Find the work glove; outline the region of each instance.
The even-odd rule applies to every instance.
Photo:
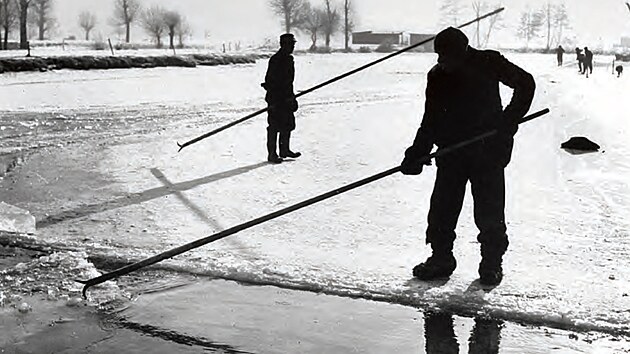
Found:
[[[416,147],[412,146],[405,151],[405,157],[402,162],[400,167],[401,171],[404,175],[420,175],[422,172],[425,165],[430,166],[432,161],[429,159],[424,159],[426,154],[418,151]]]
[[[498,122],[496,128],[498,131],[499,136],[504,137],[511,138],[515,136],[518,131],[519,127],[519,119],[515,119],[515,118],[508,115],[504,114],[502,118]]]

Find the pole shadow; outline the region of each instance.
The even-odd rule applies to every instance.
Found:
[[[169,180],[157,167],[150,170],[153,175],[157,179],[166,187],[172,190],[175,197],[185,206],[200,220],[212,228],[213,228],[214,232],[219,232],[225,229],[217,220],[211,217],[203,210],[188,198],[181,191],[177,189],[176,185]],[[247,253],[251,257],[255,257],[255,255],[247,249],[248,247],[237,239],[230,238],[225,241],[233,246],[235,250]]]
[[[81,206],[71,210],[64,211],[55,215],[50,215],[43,219],[37,221],[36,226],[38,229],[48,227],[65,221],[72,220],[99,213],[129,206],[140,204],[145,202],[192,189],[199,186],[244,174],[269,165],[268,161],[238,168],[212,175],[188,181],[172,184],[170,184],[136,193],[132,193],[125,196],[101,203]]]

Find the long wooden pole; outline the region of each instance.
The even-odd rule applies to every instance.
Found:
[[[397,173],[401,170],[400,165],[361,180],[282,209],[212,235],[178,247],[146,259],[129,265],[86,281],[77,281],[85,285],[83,289],[84,298],[88,289],[93,286],[135,271],[192,250],[235,234],[239,232],[304,208],[347,192]],[[467,146],[497,134],[498,130],[492,130],[451,146],[439,150],[422,158],[423,163],[435,158],[448,154]],[[521,124],[549,113],[549,109],[545,109],[528,116],[521,120]]]
[[[404,53],[431,42],[435,39],[435,35],[418,43],[409,46],[381,58],[328,80],[295,95],[295,99],[303,96],[362,71]],[[266,107],[216,129],[186,142],[182,144],[176,143],[179,147],[179,151],[189,146],[219,133],[232,127],[264,113],[268,111],[271,107]],[[502,7],[461,25],[457,28],[463,28],[487,18],[496,15],[506,9]]]

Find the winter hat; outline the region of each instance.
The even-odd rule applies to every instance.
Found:
[[[437,54],[442,55],[456,55],[465,52],[468,46],[469,41],[467,37],[461,30],[452,27],[451,26],[437,34],[434,41],[434,50]]]

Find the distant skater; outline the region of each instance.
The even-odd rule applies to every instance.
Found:
[[[267,136],[267,143],[268,161],[275,164],[283,162],[283,158],[297,158],[302,155],[298,152],[292,152],[290,146],[291,132],[296,129],[295,113],[298,109],[298,104],[295,98],[294,90],[293,86],[295,74],[294,59],[292,55],[295,48],[296,41],[293,34],[283,34],[280,38],[280,50],[270,58],[263,88],[267,91],[265,99],[269,106]],[[278,143],[279,147],[279,155],[276,149]]]
[[[453,245],[456,237],[455,230],[464,199],[467,182],[471,182],[474,205],[474,220],[480,232],[477,238],[481,245],[481,262],[478,269],[481,285],[499,285],[503,277],[502,258],[509,245],[504,214],[505,196],[504,168],[510,163],[515,133],[519,130],[517,123],[529,110],[535,92],[535,83],[532,75],[510,62],[498,52],[487,50],[481,51],[468,46],[469,40],[461,30],[450,27],[437,35],[434,42],[435,51],[438,55],[438,61],[428,74],[425,108],[423,119],[412,146],[406,152],[400,170],[407,175],[419,175],[428,161],[422,159],[432,151],[434,145],[443,148],[492,129],[499,129],[499,135],[482,141],[437,159],[437,174],[430,205],[426,241],[432,248],[432,256],[413,269],[413,275],[423,281],[449,277],[456,268],[456,260],[453,254]],[[499,87],[500,82],[514,89],[510,104],[503,110]]]
[[[622,65],[617,65],[615,69],[617,73],[617,77],[619,78],[623,73],[624,68],[623,67]]]
[[[578,63],[579,72],[582,73],[583,73],[584,54],[582,53],[582,49],[578,47],[577,46],[575,50]]]
[[[589,74],[592,74],[593,70],[593,55],[592,51],[589,50],[586,46],[584,49],[584,57],[583,72],[581,73],[586,74],[587,78]]]
[[[563,65],[563,56],[565,52],[565,51],[561,45],[556,49],[558,67]]]

